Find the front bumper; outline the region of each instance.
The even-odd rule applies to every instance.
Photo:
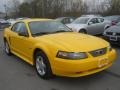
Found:
[[[118,36],[110,36],[104,35],[103,38],[104,39],[112,44],[120,44],[120,37]],[[114,37],[116,38],[116,40],[112,40],[109,38]]]
[[[110,52],[109,52],[105,55],[97,57],[92,57],[87,59],[81,60],[66,60],[58,58],[56,58],[54,64],[53,62],[52,68],[53,74],[60,76],[75,77],[79,77],[88,75],[96,73],[106,69],[111,66],[113,62],[116,58],[116,52],[114,49]],[[101,60],[103,59],[103,60],[107,60],[103,62]]]

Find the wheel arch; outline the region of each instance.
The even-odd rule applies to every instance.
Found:
[[[34,51],[34,59],[35,57],[35,54],[38,52],[43,52],[40,54],[44,54],[46,59],[44,59],[45,61],[44,62],[47,68],[46,70],[46,74],[43,76],[41,76],[36,67],[35,67],[38,75],[42,78],[45,79],[49,79],[53,77],[54,76],[53,73],[51,65],[49,58],[46,53],[47,52],[45,52],[41,49],[40,48],[36,48]],[[34,60],[33,66],[36,66],[35,61],[35,59]]]
[[[4,36],[3,39],[4,44],[6,40],[6,43],[7,41],[10,46],[10,42],[9,38],[8,38]]]
[[[4,39],[2,40],[7,41],[7,38],[5,37],[2,38]]]
[[[48,50],[44,48],[36,47],[33,51],[33,65],[35,65],[35,54],[40,51],[45,54],[49,61],[50,62],[49,58],[50,60],[50,57],[49,50]]]
[[[87,29],[85,28],[80,28],[78,32],[81,32],[79,31],[84,30],[87,34]]]
[[[109,25],[105,25],[104,30],[105,30],[111,26]]]

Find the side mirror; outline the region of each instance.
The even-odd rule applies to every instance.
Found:
[[[89,22],[88,25],[92,25],[93,23],[94,22]]]
[[[19,32],[18,35],[21,36],[28,37],[29,35],[27,33],[23,32]]]

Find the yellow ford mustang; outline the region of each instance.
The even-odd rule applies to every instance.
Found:
[[[84,76],[99,72],[106,69],[111,66],[116,57],[116,50],[112,49],[109,43],[99,38],[93,36],[72,32],[69,28],[62,24],[62,23],[47,19],[29,19],[25,20],[22,20],[17,22],[12,26],[10,28],[6,28],[4,32],[4,42],[5,50],[8,55],[12,54],[11,53],[16,55],[21,58],[25,61],[34,66],[35,66],[37,72],[40,77],[44,79],[47,79],[54,75],[64,76],[71,77],[77,77]]]

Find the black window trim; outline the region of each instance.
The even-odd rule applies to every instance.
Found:
[[[18,33],[12,30],[14,26],[15,25],[19,23],[23,23],[25,25],[26,29],[27,29],[26,25],[25,22],[21,21],[14,23],[11,28],[11,31],[16,33]],[[27,31],[28,37],[29,37],[28,29]]]
[[[20,23],[21,22],[17,22],[13,24],[11,28],[11,31],[15,32],[13,29],[16,24]]]

